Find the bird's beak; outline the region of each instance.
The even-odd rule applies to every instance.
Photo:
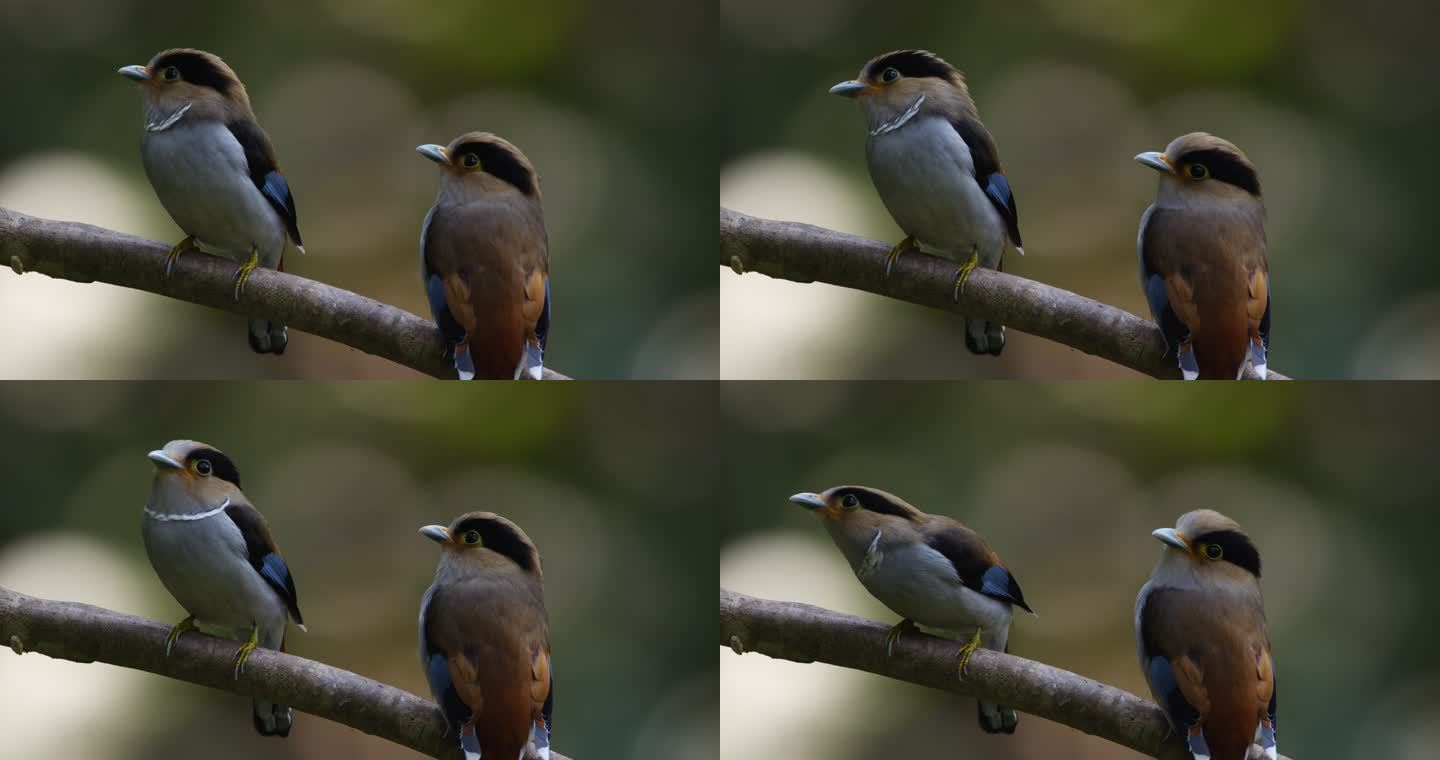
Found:
[[[866,90],[868,86],[864,83],[857,81],[852,80],[839,83],[829,89],[830,94],[837,95],[849,98],[854,98]]]
[[[1152,531],[1152,536],[1163,543],[1186,552],[1190,551],[1190,547],[1187,541],[1175,530],[1171,528],[1163,528]]]
[[[805,492],[807,493],[798,493],[789,497],[789,501],[804,507],[810,510],[822,509],[826,506],[824,501],[818,494]]]
[[[171,469],[184,470],[184,465],[168,455],[162,450],[153,450],[147,454],[147,457],[156,465],[157,469]]]
[[[439,525],[429,525],[421,528],[418,533],[440,543],[444,543],[450,541],[450,535],[449,531],[446,527]]]
[[[117,73],[127,78],[137,82],[142,82],[150,79],[150,75],[145,66],[139,65],[131,65],[119,69]]]
[[[450,164],[450,159],[449,153],[445,147],[433,144],[427,144],[416,147],[416,151],[420,154],[439,164]]]
[[[1135,156],[1135,161],[1156,170],[1166,174],[1175,174],[1175,169],[1168,159],[1163,153],[1151,151],[1152,152],[1145,152]]]

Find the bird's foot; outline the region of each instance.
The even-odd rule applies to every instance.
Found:
[[[915,240],[913,236],[908,236],[891,248],[886,261],[885,278],[889,277],[894,264],[901,254],[914,246]]]
[[[977,627],[976,631],[968,643],[961,648],[960,652],[959,675],[962,680],[965,678],[965,672],[969,661],[974,652],[980,647],[981,641],[981,629]]]
[[[167,256],[164,274],[164,278],[168,280],[171,275],[174,264],[181,254],[195,246],[195,240],[194,236],[188,236],[171,248]]]
[[[955,303],[959,302],[960,296],[963,292],[967,280],[971,273],[978,265],[978,248],[972,249],[972,253],[969,259],[957,269],[954,282],[954,289],[952,298]]]
[[[252,248],[252,252],[250,257],[245,263],[240,266],[235,275],[234,294],[234,300],[238,303],[243,292],[246,282],[253,271],[259,265],[258,252],[258,248]]]
[[[234,677],[237,681],[239,677],[244,671],[245,665],[250,655],[258,645],[258,625],[252,627],[252,632],[248,640],[241,645],[235,654]]]
[[[166,639],[165,653],[167,657],[170,655],[173,645],[184,632],[195,629],[195,620],[194,616],[189,616],[179,623],[172,627]]]
[[[898,639],[904,632],[917,630],[915,624],[910,619],[904,619],[891,628],[887,636],[887,657],[893,655],[893,646]]]

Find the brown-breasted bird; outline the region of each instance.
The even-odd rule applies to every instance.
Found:
[[[457,517],[449,526],[428,525],[419,532],[442,546],[434,582],[422,598],[419,621],[420,659],[433,694],[468,760],[522,757],[529,742],[543,759],[549,757],[553,704],[553,682],[542,574],[538,551],[526,534],[510,520],[490,512],[473,512]]]
[[[183,632],[194,629],[244,642],[236,652],[234,674],[238,680],[252,651],[258,646],[284,652],[287,618],[304,630],[293,577],[262,516],[240,489],[240,476],[232,459],[213,447],[196,441],[174,440],[147,455],[156,469],[142,524],[142,535],[148,558],[164,586],[189,615],[172,629],[166,641],[166,656]],[[253,727],[263,736],[289,736],[293,721],[290,707],[256,698],[253,703]]]
[[[471,132],[455,138],[448,146],[422,145],[416,150],[441,166],[441,182],[436,202],[425,218],[421,238],[421,277],[433,315],[460,379],[540,379],[550,324],[549,256],[538,174],[526,156],[510,142],[487,132]]]
[[[257,267],[283,271],[286,250],[303,251],[295,203],[268,136],[257,122],[246,89],[232,69],[217,56],[201,50],[178,48],[160,52],[146,65],[125,66],[118,73],[140,84],[145,122],[141,143],[142,165],[161,203],[187,237],[172,248],[164,272],[168,279],[175,260],[186,250],[197,249],[243,262],[235,274],[234,297],[238,303],[249,275]],[[250,347],[258,353],[283,354],[288,342],[286,326],[263,319],[252,319],[248,331]]]
[[[886,266],[887,277],[896,258],[911,247],[959,262],[952,297],[958,303],[966,279],[976,266],[1000,271],[1007,251],[1023,255],[1016,200],[1001,165],[996,144],[980,118],[961,72],[935,54],[920,50],[899,50],[879,56],[866,63],[857,79],[836,84],[829,92],[857,100],[869,123],[866,155],[870,176],[886,208],[907,237],[891,250]],[[966,320],[966,346],[972,353],[1000,355],[1005,342],[1003,325],[982,320]]]
[[[970,640],[961,650],[960,675],[976,647],[1008,652],[1008,637],[1015,605],[1031,613],[1020,586],[998,555],[972,530],[949,517],[926,514],[892,494],[864,486],[838,486],[820,493],[797,493],[790,500],[817,515],[867,591],[904,619],[890,630],[889,648],[902,633],[917,624],[945,633],[948,638]],[[982,701],[979,705],[979,724],[987,733],[1014,733],[1019,718],[1014,709]]]
[[[1277,759],[1276,730],[1277,697],[1275,672],[1260,586],[1261,561],[1258,549],[1235,521],[1211,510],[1196,510],[1181,516],[1175,528],[1158,529],[1151,534],[1166,546],[1148,581],[1142,588],[1136,601],[1135,624],[1140,666],[1153,695],[1177,733],[1184,738],[1194,760],[1245,760],[1252,744],[1258,744],[1270,760]]]
[[[1202,132],[1177,137],[1164,151],[1138,154],[1135,160],[1161,173],[1156,199],[1141,217],[1138,240],[1141,285],[1153,316],[1179,366],[1184,379],[1239,379],[1248,361],[1263,379],[1266,374],[1271,314],[1264,207],[1257,169],[1239,148],[1225,140]]]

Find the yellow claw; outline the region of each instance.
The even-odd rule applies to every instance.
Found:
[[[887,258],[885,276],[888,278],[895,262],[904,251],[914,246],[915,240],[913,236],[908,236],[891,248]]]
[[[978,248],[975,248],[967,262],[958,268],[955,277],[955,283],[953,297],[954,302],[958,303],[965,284],[970,274],[978,266]]]
[[[234,300],[238,303],[246,282],[253,271],[258,265],[258,248],[252,247],[252,252],[250,257],[245,263],[240,266],[235,275]]]
[[[904,632],[916,630],[913,621],[908,619],[904,619],[891,628],[887,636],[887,657],[893,654],[893,645]]]
[[[959,676],[963,680],[965,676],[965,670],[972,655],[980,646],[981,642],[981,630],[978,626],[976,630],[969,642],[960,651]]]
[[[239,676],[243,673],[245,665],[250,655],[258,645],[258,624],[252,627],[252,632],[248,640],[240,646],[235,656],[234,678],[238,680]]]
[[[167,256],[164,277],[168,280],[171,275],[174,263],[184,251],[194,248],[195,240],[194,236],[188,236],[171,248],[170,252]]]
[[[170,655],[173,645],[184,632],[195,629],[195,620],[194,616],[189,616],[179,623],[172,627],[167,637],[166,642],[165,653],[167,657]]]

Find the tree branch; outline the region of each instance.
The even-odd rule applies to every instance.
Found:
[[[742,654],[749,651],[801,663],[821,662],[863,671],[971,697],[982,697],[1099,737],[1162,760],[1191,760],[1179,737],[1173,737],[1162,711],[1154,704],[1122,690],[1058,668],[990,650],[977,650],[969,661],[963,681],[957,675],[957,643],[910,632],[896,642],[894,656],[886,656],[887,625],[809,605],[756,599],[721,587],[720,592],[720,644]],[[1252,746],[1252,758],[1260,749]]]
[[[18,274],[33,272],[82,283],[99,281],[162,295],[247,316],[267,318],[389,360],[433,377],[455,379],[455,370],[445,358],[434,323],[366,297],[311,280],[266,269],[254,270],[238,303],[232,298],[235,263],[220,257],[189,253],[178,258],[169,281],[162,276],[170,245],[85,224],[45,220],[0,207],[0,261]],[[545,380],[570,379],[546,368]]]
[[[1161,379],[1179,379],[1174,360],[1166,359],[1163,335],[1152,322],[1094,300],[1037,282],[983,268],[972,271],[959,304],[952,300],[955,264],[945,259],[913,252],[899,256],[888,279],[884,272],[890,245],[806,224],[759,219],[722,207],[720,211],[720,265],[741,274],[752,272],[802,283],[821,282],[865,291],[974,318],[984,318],[1062,344]],[[1289,380],[1271,369],[1268,379]],[[1258,377],[1247,367],[1247,377]]]
[[[193,632],[181,636],[168,658],[164,653],[168,627],[152,621],[88,605],[37,599],[0,587],[0,641],[17,653],[36,652],[55,658],[84,663],[101,662],[141,670],[245,696],[258,696],[350,727],[442,760],[460,760],[457,739],[447,736],[444,718],[436,705],[397,688],[322,663],[266,649],[255,649],[239,679],[233,677],[233,660],[237,643]],[[569,760],[552,751],[551,760]]]

